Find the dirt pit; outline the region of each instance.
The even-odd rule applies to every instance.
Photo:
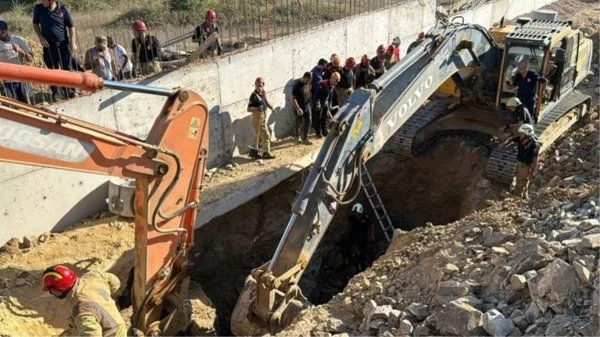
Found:
[[[433,144],[424,156],[416,158],[405,158],[389,153],[381,153],[367,165],[383,200],[394,222],[400,229],[408,230],[428,224],[444,225],[484,207],[487,200],[498,196],[500,188],[494,188],[483,178],[488,150],[485,146],[473,145],[473,138],[461,136],[444,136]],[[229,320],[245,279],[253,268],[263,264],[271,258],[290,217],[291,205],[302,182],[302,174],[298,174],[267,193],[212,221],[196,232],[196,247],[192,255],[194,280],[202,285],[203,289],[213,302],[219,315],[220,334],[230,334]],[[303,276],[300,284],[305,296],[314,304],[324,303],[344,288],[350,278],[372,262],[386,250],[387,243],[378,224],[375,224],[376,241],[371,242],[367,259],[361,264],[343,254],[348,235],[348,219],[351,209],[350,205],[339,210]],[[362,192],[357,201],[362,203],[370,216],[375,219]]]
[[[66,327],[68,313],[60,307],[60,302],[40,291],[39,278],[44,268],[50,264],[64,263],[81,272],[88,270],[111,270],[119,275],[124,286],[130,268],[133,264],[133,224],[113,216],[81,223],[65,233],[51,234],[27,248],[15,241],[6,245],[0,255],[0,335],[15,336],[59,335]],[[487,199],[498,197],[498,192],[482,179],[486,163],[487,147],[473,144],[472,138],[461,136],[445,136],[432,145],[424,156],[410,159],[389,153],[381,153],[367,164],[383,200],[395,224],[406,231],[429,223],[442,225],[460,218],[485,206]],[[289,219],[291,205],[303,181],[303,172],[285,181],[272,190],[229,213],[218,218],[196,231],[196,245],[191,254],[192,281],[200,285],[215,306],[219,320],[219,335],[230,335],[229,320],[245,278],[251,270],[270,259]],[[343,254],[348,235],[350,205],[339,210],[302,279],[301,286],[306,296],[315,304],[324,303],[343,289],[352,276],[363,270],[385,251],[387,244],[379,226],[375,224],[376,241],[371,242],[368,255],[361,264]],[[363,203],[367,212],[371,212],[367,201],[361,193],[357,201]]]

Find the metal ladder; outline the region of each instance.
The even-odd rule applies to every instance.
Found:
[[[390,218],[373,182],[371,177],[364,162],[361,163],[362,167],[361,178],[361,183],[362,187],[373,210],[387,241],[390,242],[393,235],[394,229]]]

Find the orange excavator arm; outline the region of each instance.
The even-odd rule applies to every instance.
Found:
[[[186,289],[181,286],[187,278],[187,255],[193,244],[193,232],[208,152],[208,109],[203,99],[196,93],[185,90],[178,91],[105,81],[90,73],[75,73],[57,70],[49,70],[3,63],[0,67],[0,79],[72,87],[93,91],[106,87],[164,95],[167,100],[155,121],[146,141],[107,128],[31,106],[0,96],[0,161],[135,178],[135,262],[132,295],[134,313],[131,326],[147,335],[174,335],[186,321],[182,305]]]

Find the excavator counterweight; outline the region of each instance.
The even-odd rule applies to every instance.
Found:
[[[134,205],[135,211],[135,259],[132,295],[133,308],[132,327],[145,335],[175,335],[189,323],[189,311],[185,305],[186,281],[189,277],[187,271],[187,255],[193,244],[194,227],[208,152],[208,109],[203,99],[196,93],[186,90],[173,90],[104,81],[90,73],[77,73],[3,64],[0,68],[0,79],[75,87],[92,92],[108,86],[167,96],[166,102],[156,119],[145,141],[123,133],[5,98],[0,98],[0,161],[132,178],[136,180]]]

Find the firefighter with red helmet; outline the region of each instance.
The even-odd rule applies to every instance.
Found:
[[[252,113],[252,124],[257,136],[257,147],[263,150],[262,158],[269,159],[274,159],[275,155],[271,151],[270,133],[267,125],[266,112],[267,108],[273,111],[272,105],[268,102],[265,89],[265,81],[263,77],[258,77],[255,81],[255,88],[250,97],[247,109],[248,112]]]
[[[71,335],[84,336],[123,337],[127,336],[126,324],[117,307],[115,301],[111,298],[120,287],[120,280],[114,275],[106,272],[90,271],[80,277],[72,270],[65,266],[57,265],[46,268],[42,277],[43,291],[47,291],[56,297],[67,302],[66,308],[71,312],[69,325]]]
[[[142,20],[138,19],[133,22],[132,27],[135,37],[132,41],[133,62],[134,74],[148,75],[161,72],[162,68],[160,63],[161,49],[159,40],[154,36],[148,34],[148,29],[146,23]]]
[[[385,65],[386,60],[385,57],[386,53],[386,49],[384,45],[383,44],[378,46],[376,56],[372,58],[370,62],[372,67],[375,71],[375,78],[378,78],[385,73],[386,70]]]
[[[216,34],[217,38],[216,42],[207,47],[205,54],[212,55],[222,55],[222,49],[221,42],[219,36],[219,27],[217,21],[217,15],[215,11],[211,9],[206,12],[205,17],[205,21],[196,27],[194,34],[191,40],[199,45],[200,45],[210,37],[211,35]]]
[[[341,78],[338,84],[335,88],[335,93],[337,98],[337,102],[340,107],[344,105],[349,97],[353,92],[355,88],[356,84],[356,79],[354,70],[356,66],[355,60],[352,56],[346,59],[345,64],[341,72]]]

